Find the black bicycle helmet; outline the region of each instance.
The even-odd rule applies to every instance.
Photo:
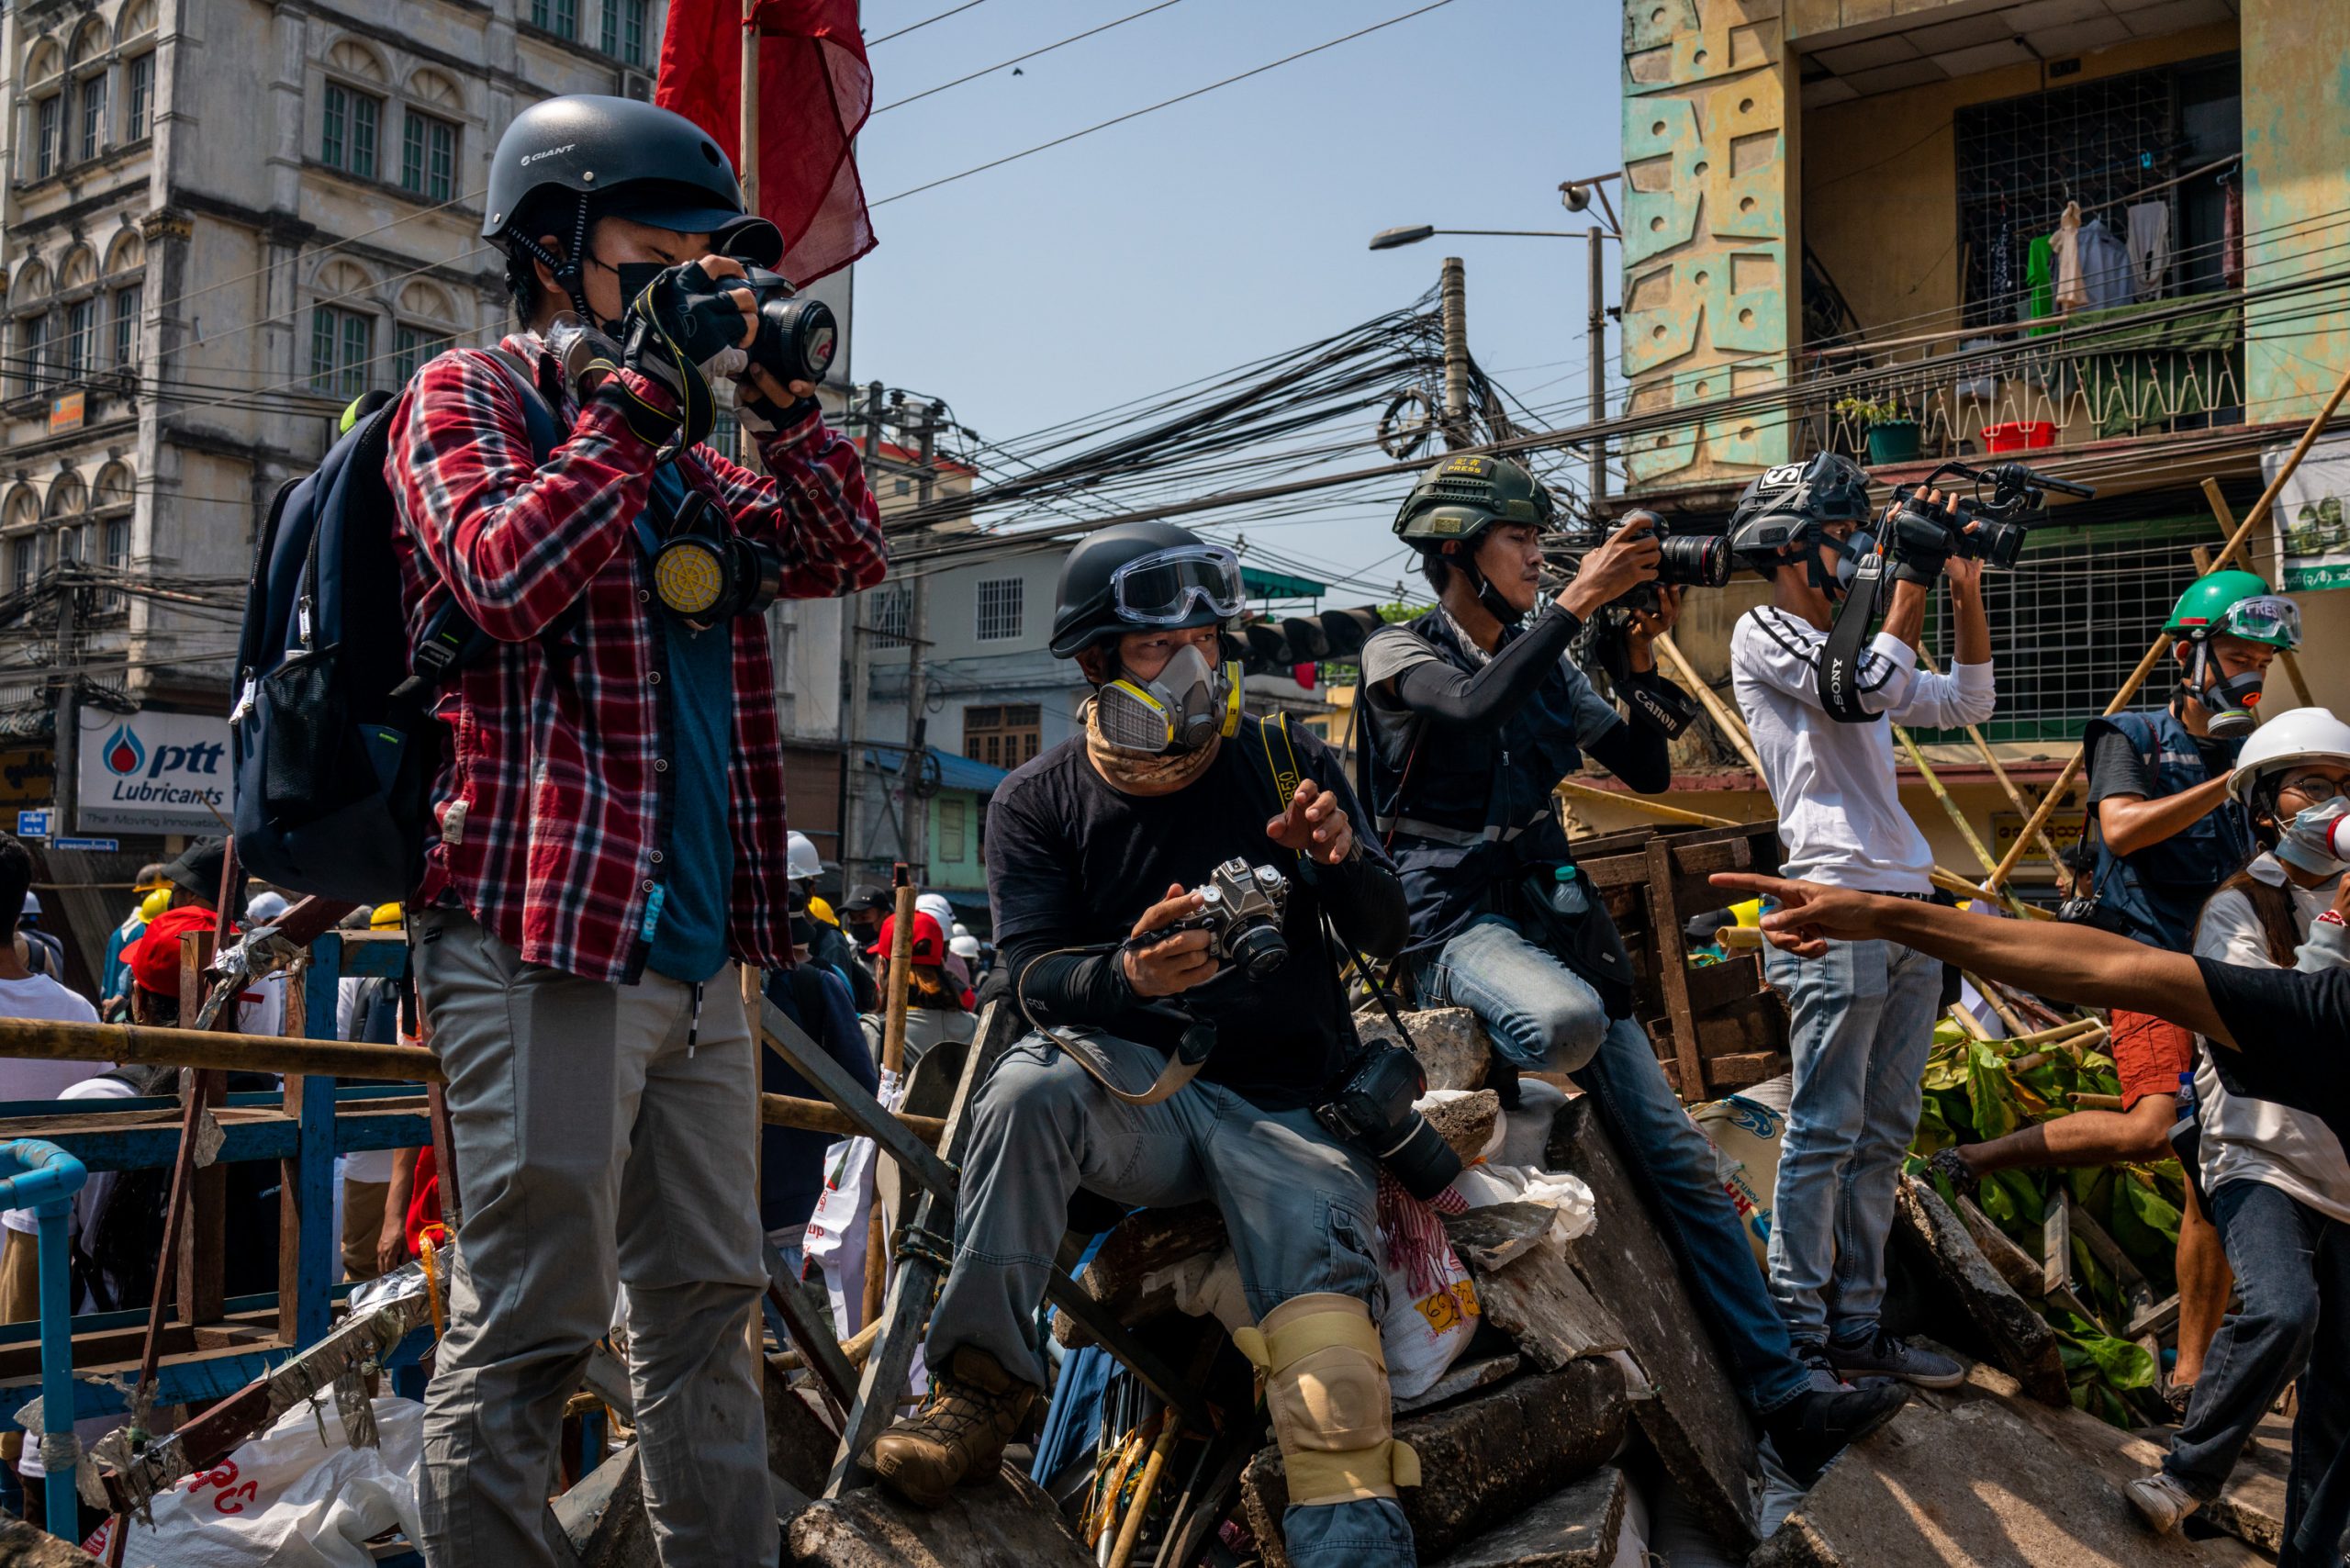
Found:
[[[515,268],[542,261],[552,270],[583,319],[588,316],[581,283],[587,228],[597,216],[619,216],[677,232],[712,233],[716,250],[757,265],[773,268],[782,258],[784,240],[771,222],[744,211],[741,190],[729,160],[710,136],[687,118],[648,103],[614,95],[572,95],[542,101],[516,116],[498,140],[487,185],[482,239],[505,244]],[[558,258],[519,225],[523,221],[565,239],[565,254]],[[567,193],[572,200],[550,204],[545,197]]]
[[[1055,657],[1069,658],[1089,646],[1147,626],[1165,629],[1190,628],[1218,623],[1238,610],[1237,602],[1221,609],[1201,595],[1189,595],[1183,612],[1140,622],[1121,616],[1113,585],[1121,568],[1161,552],[1182,549],[1231,555],[1182,527],[1167,521],[1146,521],[1106,527],[1076,543],[1065,560],[1058,581],[1056,611],[1048,646]],[[1237,590],[1237,561],[1232,563],[1233,584]]]

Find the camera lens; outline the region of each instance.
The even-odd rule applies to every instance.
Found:
[[[1670,586],[1722,587],[1729,581],[1730,560],[1725,538],[1712,535],[1672,536],[1662,541],[1657,582]]]
[[[1393,1129],[1403,1136],[1390,1149],[1372,1151],[1381,1163],[1416,1197],[1426,1203],[1446,1189],[1463,1169],[1459,1155],[1423,1116],[1414,1110]]]
[[[1229,961],[1237,967],[1252,981],[1263,981],[1278,970],[1288,957],[1288,946],[1281,930],[1268,922],[1253,921],[1235,934],[1228,946]]]
[[[780,379],[821,382],[838,351],[837,318],[822,300],[802,297],[768,298],[759,308],[761,326],[751,351],[755,361]]]
[[[1986,521],[1970,536],[1975,548],[1970,552],[1990,564],[2004,568],[2014,568],[2027,540],[2028,530],[2016,524]]]

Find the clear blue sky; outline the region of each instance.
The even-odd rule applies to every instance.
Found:
[[[853,375],[946,398],[959,420],[995,442],[1316,338],[1406,303],[1433,283],[1447,252],[1467,261],[1471,347],[1481,364],[1538,409],[1583,395],[1585,252],[1580,240],[1441,238],[1397,252],[1369,252],[1369,235],[1392,225],[1544,230],[1583,227],[1559,206],[1558,182],[1617,167],[1621,10],[1609,0],[1455,0],[1442,8],[1199,98],[874,211],[879,246],[856,267]],[[881,198],[1414,9],[1416,0],[1187,0],[1114,30],[873,118],[859,144],[868,199]],[[991,0],[872,50],[877,106],[1130,12],[1150,0]],[[1294,556],[1391,581],[1400,568],[1386,503],[1266,529],[1256,537]],[[953,0],[866,0],[868,39],[946,10]],[[1245,514],[1218,512],[1212,532],[1248,532]]]

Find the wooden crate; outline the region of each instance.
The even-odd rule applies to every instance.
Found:
[[[1706,879],[1712,872],[1751,869],[1769,873],[1778,869],[1782,853],[1774,822],[1719,828],[1644,829],[1582,839],[1574,845],[1578,863],[1605,901],[1632,958],[1636,971],[1636,1014],[1649,1033],[1670,1082],[1688,1101],[1710,1099],[1787,1071],[1787,1015],[1782,1000],[1764,985],[1758,956],[1735,953],[1723,964],[1690,969],[1681,931],[1686,919],[1732,902]]]

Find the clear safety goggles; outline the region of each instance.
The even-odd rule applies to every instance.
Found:
[[[1237,616],[1243,606],[1241,569],[1237,554],[1224,546],[1204,543],[1173,547],[1139,557],[1116,569],[1110,581],[1113,610],[1121,621],[1136,625],[1172,625],[1189,617],[1202,604],[1222,620]]]
[[[2246,598],[2229,606],[2212,627],[2214,633],[2232,635],[2273,646],[2290,648],[2300,645],[2302,630],[2300,612],[2295,601],[2279,596],[2269,595]]]

